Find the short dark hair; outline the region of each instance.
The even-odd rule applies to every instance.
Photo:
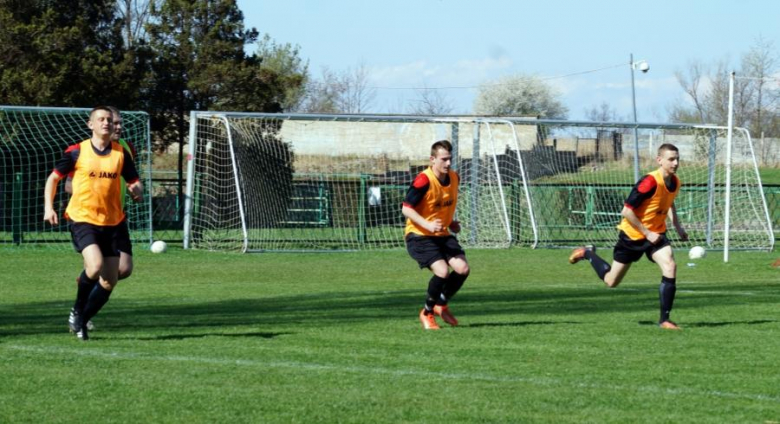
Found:
[[[111,114],[120,115],[120,112],[118,108],[109,105],[105,107],[110,110],[113,113]]]
[[[445,149],[446,151],[451,153],[452,151],[452,145],[449,141],[445,139],[446,140],[440,140],[434,143],[431,147],[431,156],[435,156],[437,155],[437,151],[441,149]]]
[[[674,151],[679,153],[679,149],[674,145],[669,143],[665,143],[658,147],[658,156],[660,156],[666,151]]]
[[[108,112],[113,115],[113,112],[109,106],[102,105],[96,106],[89,112],[90,120],[95,111],[102,110]]]

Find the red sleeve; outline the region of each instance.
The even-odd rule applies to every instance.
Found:
[[[624,204],[627,207],[632,210],[640,206],[643,202],[652,197],[655,193],[657,185],[655,178],[650,175],[646,175],[634,186]]]
[[[422,199],[425,195],[428,189],[430,183],[428,178],[426,174],[420,172],[411,185],[409,189],[403,202],[403,206],[414,208]]]

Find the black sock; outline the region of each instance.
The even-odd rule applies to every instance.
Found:
[[[96,284],[89,297],[82,316],[84,324],[97,314],[108,301],[112,291],[106,289],[100,284]]]
[[[73,308],[77,311],[82,312],[86,305],[90,294],[98,282],[98,279],[91,279],[86,276],[86,271],[82,271],[80,275],[77,280],[77,295],[75,303]]]
[[[676,278],[672,278],[662,277],[662,279],[659,290],[660,308],[660,322],[668,321],[675,297],[676,289]]]
[[[449,300],[456,294],[463,285],[465,281],[468,277],[468,274],[461,274],[451,271],[448,277],[445,281],[443,289],[437,304],[442,305],[446,305]]]
[[[589,261],[591,265],[601,280],[603,281],[606,274],[611,270],[611,266],[594,252],[588,249],[586,249],[584,254],[585,258]]]
[[[439,299],[442,293],[446,279],[434,275],[430,280],[429,283],[425,305],[426,312],[431,312]]]

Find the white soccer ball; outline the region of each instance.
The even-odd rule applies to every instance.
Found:
[[[699,246],[694,246],[689,250],[688,255],[690,259],[697,259],[704,258],[706,255],[706,251],[703,247]]]
[[[156,253],[164,253],[167,249],[167,245],[164,241],[160,240],[157,240],[152,243],[150,248],[151,252]]]

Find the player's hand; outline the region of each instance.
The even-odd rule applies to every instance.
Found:
[[[452,222],[449,227],[449,228],[452,232],[457,234],[458,233],[461,231],[461,227],[459,221],[452,221]]]
[[[686,231],[682,228],[677,228],[677,232],[679,236],[682,241],[688,241],[689,237]]]
[[[438,219],[432,220],[434,221],[429,221],[428,226],[428,230],[435,233],[439,232],[443,229],[442,220],[437,218]]]
[[[654,245],[661,241],[662,239],[661,234],[650,231],[647,235],[646,237],[649,242]]]
[[[137,182],[131,185],[128,185],[128,192],[130,195],[132,200],[137,203],[142,201],[142,197],[143,191],[142,187],[140,183]]]
[[[52,225],[58,225],[58,217],[56,212],[52,209],[46,209],[44,215],[44,221],[45,221]]]

